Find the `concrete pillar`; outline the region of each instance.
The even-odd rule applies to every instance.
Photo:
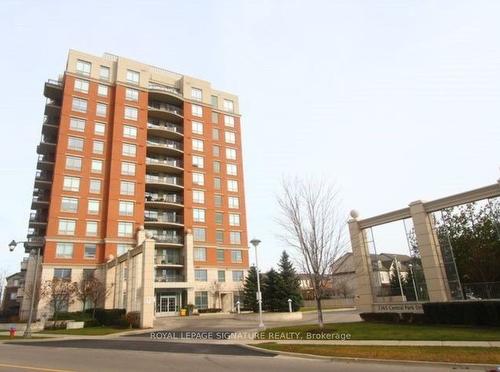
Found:
[[[132,311],[132,304],[134,300],[134,274],[134,263],[129,250],[127,253],[127,265],[126,263],[127,271],[127,281],[126,285],[127,297],[127,303],[123,305],[126,307],[126,312]]]
[[[155,245],[154,239],[146,238],[143,244],[142,261],[142,298],[140,302],[141,322],[141,328],[152,328],[155,315],[154,302],[155,298],[154,293],[154,267]]]
[[[104,308],[109,309],[114,308],[115,300],[116,278],[116,265],[111,266],[113,267],[108,267],[108,263],[104,265],[105,276],[105,280],[104,284],[105,284],[106,291],[109,291],[107,297],[106,295],[105,301]]]
[[[363,312],[372,312],[374,297],[372,281],[372,266],[368,247],[364,231],[361,229],[357,220],[357,215],[354,211],[350,213],[353,218],[348,223],[352,249],[353,254],[357,292],[355,300],[357,309]]]
[[[195,304],[195,298],[194,287],[195,283],[194,272],[194,261],[193,257],[194,253],[194,240],[193,235],[191,229],[188,229],[185,234],[184,247],[185,245],[185,257],[184,261],[185,269],[185,280],[189,285],[187,289],[187,304]]]
[[[426,212],[422,201],[415,201],[409,205],[410,209],[410,213],[413,221],[416,237],[420,254],[430,302],[438,302],[449,301],[451,298],[448,285],[438,240],[433,229],[428,213]]]

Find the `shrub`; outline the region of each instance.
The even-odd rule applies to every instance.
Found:
[[[128,326],[128,322],[125,318],[126,310],[124,309],[105,309],[99,308],[95,310],[95,319],[99,324],[107,326],[124,326],[124,327]],[[94,309],[86,309],[86,313],[92,314]]]
[[[423,304],[424,313],[430,323],[439,324],[475,325],[482,326],[500,326],[500,300],[484,300],[482,301],[464,301],[450,302],[428,303]]]
[[[90,319],[92,320],[86,320],[84,323],[84,328],[92,327],[96,327],[100,326],[99,322],[96,320]]]
[[[128,324],[131,328],[140,328],[140,312],[136,311],[132,311],[134,312],[128,312],[126,315],[126,320]]]
[[[374,322],[395,323],[399,323],[401,319],[400,315],[397,313],[380,313],[371,312],[367,313],[361,313],[359,314],[362,319],[369,322]]]
[[[86,313],[86,312],[77,311],[75,312],[62,312],[57,315],[58,320],[66,320],[85,321],[90,320],[92,319],[91,314]],[[52,318],[48,320],[53,320]]]
[[[206,309],[200,309],[197,311],[201,314],[206,313],[215,313],[220,312],[223,310],[219,308],[208,308]]]

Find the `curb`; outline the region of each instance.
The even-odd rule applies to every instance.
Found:
[[[324,356],[311,354],[280,351],[270,350],[247,344],[241,344],[241,346],[254,350],[264,352],[275,355],[280,355],[299,358],[338,361],[348,361],[362,363],[392,364],[399,365],[404,365],[408,364],[425,366],[444,367],[466,368],[470,367],[494,369],[498,366],[497,365],[487,364],[463,363],[441,362],[422,361],[412,360],[377,359],[367,358],[343,357]]]

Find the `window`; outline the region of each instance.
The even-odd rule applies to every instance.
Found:
[[[135,84],[139,84],[140,77],[140,73],[139,72],[127,69],[126,74],[126,80],[131,83]]]
[[[226,130],[225,135],[225,141],[226,143],[235,144],[236,140],[235,139],[235,133],[233,132],[227,132]]]
[[[224,99],[223,102],[223,107],[225,111],[232,112],[234,111],[234,105],[232,100]]]
[[[193,173],[192,178],[193,176],[193,183],[194,185],[203,186],[204,184],[204,174],[200,173]]]
[[[212,155],[215,157],[219,157],[220,155],[220,147],[215,145],[213,145],[212,148]]]
[[[235,270],[233,271],[232,272],[232,278],[233,282],[238,282],[243,281],[244,277],[243,272],[242,270]]]
[[[218,161],[214,161],[213,164],[213,169],[214,173],[220,173],[221,167],[221,163]]]
[[[87,111],[87,100],[74,97],[73,96],[72,105],[72,110],[78,112],[86,113]]]
[[[207,309],[208,307],[208,292],[204,291],[205,292],[195,292],[195,305],[197,309]]]
[[[104,142],[100,141],[93,141],[93,153],[96,154],[103,154],[104,152]]]
[[[222,207],[222,195],[220,195],[216,194],[215,196],[214,194],[214,201],[215,207]]]
[[[78,157],[66,156],[66,161],[65,168],[71,170],[81,170],[82,163],[82,159]]]
[[[223,213],[221,212],[216,212],[215,215],[215,223],[219,225],[222,225],[223,223]]]
[[[211,103],[212,107],[217,108],[218,106],[218,97],[214,95],[212,95],[211,98]]]
[[[72,258],[73,256],[73,244],[71,243],[57,243],[56,246],[56,258]]]
[[[95,122],[94,127],[94,133],[97,135],[104,135],[105,133],[105,123]]]
[[[229,214],[229,225],[232,226],[240,226],[240,215],[238,214]]]
[[[197,88],[191,88],[191,97],[193,100],[202,101],[202,90]]]
[[[216,258],[218,262],[223,262],[224,260],[224,249],[217,249],[216,252]]]
[[[106,117],[107,113],[107,105],[103,103],[97,103],[96,106],[96,115],[102,117]]]
[[[91,164],[91,172],[94,173],[101,173],[103,168],[103,161],[94,159],[92,159]]]
[[[58,233],[61,235],[74,235],[75,232],[76,222],[75,220],[70,220],[60,219],[58,225]]]
[[[137,151],[136,145],[133,144],[123,143],[122,148],[122,155],[124,156],[135,157],[136,155],[136,149]]]
[[[74,90],[77,91],[85,93],[88,93],[89,89],[89,81],[85,80],[77,79],[75,79],[74,84]]]
[[[218,270],[218,282],[225,282],[225,271],[223,270]]]
[[[207,270],[205,269],[195,269],[195,281],[205,281],[205,283],[208,279],[207,274]]]
[[[197,190],[193,190],[193,202],[196,203],[200,204],[204,204],[205,200],[205,195],[204,191]]]
[[[16,300],[17,298],[17,292],[11,292],[10,295],[10,300]]]
[[[133,248],[132,246],[125,244],[117,244],[117,256],[119,256],[127,252],[128,250]]]
[[[99,213],[100,205],[100,201],[98,200],[94,200],[90,199],[92,200],[88,200],[88,213],[91,214],[97,214]]]
[[[222,230],[216,230],[216,242],[219,243],[223,243],[224,241],[224,231]]]
[[[194,222],[205,222],[205,211],[204,209],[200,209],[194,208],[193,211],[193,218]]]
[[[78,192],[80,187],[80,178],[75,177],[65,176],[63,182],[63,190],[67,191],[71,191]]]
[[[218,124],[218,113],[216,112],[212,112],[211,115],[211,120],[213,124]]]
[[[241,244],[241,233],[239,232],[230,232],[230,244]]]
[[[194,241],[205,241],[206,239],[206,230],[205,228],[195,227],[193,229],[193,235]]]
[[[109,80],[110,76],[110,68],[106,66],[100,66],[99,74],[99,78],[103,80]]]
[[[124,125],[123,130],[123,137],[127,138],[136,139],[137,137],[137,128],[132,126]]]
[[[230,148],[226,148],[226,159],[229,160],[236,160],[236,149]]]
[[[123,195],[134,195],[135,193],[135,183],[133,182],[125,181],[121,181],[120,184],[120,194]]]
[[[91,68],[91,63],[86,61],[81,60],[77,60],[76,63],[76,72],[86,76],[90,76]]]
[[[129,222],[119,222],[118,225],[118,236],[121,237],[132,237],[133,235],[133,223]]]
[[[238,209],[239,207],[239,198],[237,197],[228,197],[228,204],[229,208],[234,209]]]
[[[70,129],[74,131],[77,131],[82,132],[85,130],[85,126],[86,122],[84,119],[76,118],[72,118],[74,117],[70,118]]]
[[[134,176],[135,174],[135,163],[123,162],[121,164],[121,174],[123,175]]]
[[[97,248],[96,244],[85,244],[84,249],[84,258],[91,259],[95,258],[96,256],[96,252]]]
[[[97,194],[101,192],[101,180],[95,179],[91,179],[89,185],[89,192],[92,193]]]
[[[227,164],[226,167],[226,171],[227,175],[237,176],[237,168],[236,164]]]
[[[97,236],[98,228],[98,222],[96,221],[87,221],[86,224],[86,236]]]
[[[224,115],[224,122],[225,126],[230,127],[234,127],[235,122],[234,121],[234,117],[232,116]]]
[[[235,180],[227,180],[227,187],[229,192],[238,192],[238,182]]]
[[[66,280],[70,280],[71,278],[71,274],[72,270],[71,269],[59,268],[55,268],[54,271],[54,278]]]
[[[214,187],[216,190],[220,190],[221,188],[221,178],[217,177],[215,177],[214,180]]]
[[[192,133],[197,134],[203,135],[203,123],[195,121],[192,121]]]
[[[196,105],[192,105],[192,115],[198,117],[202,117],[203,115],[203,110],[202,106]]]
[[[200,156],[192,156],[192,158],[193,166],[199,168],[203,168],[204,166],[204,158]]]
[[[74,137],[68,137],[68,149],[78,151],[83,151],[84,140],[82,138]]]
[[[107,97],[108,95],[108,86],[99,84],[98,87],[98,95],[100,96]]]
[[[119,204],[119,215],[122,216],[133,216],[134,212],[134,202],[130,201],[120,201]]]
[[[78,199],[76,198],[62,197],[61,202],[61,211],[65,212],[76,213],[78,208]]]
[[[202,248],[196,247],[194,249],[194,260],[197,261],[206,261],[207,256],[206,253],[206,248]]]
[[[215,128],[213,128],[212,131],[212,139],[218,141],[220,137],[220,133],[219,129]]]
[[[95,277],[95,273],[96,269],[83,269],[82,273],[82,277],[86,279],[91,279]],[[86,308],[88,308],[87,306],[86,304]]]
[[[204,141],[196,139],[192,139],[192,147],[194,151],[198,151],[203,152],[203,147],[204,149],[203,142]]]
[[[137,102],[139,99],[139,91],[135,89],[130,88],[126,88],[125,95],[126,100]]]
[[[134,107],[125,106],[124,113],[124,114],[125,119],[134,120],[132,121],[137,121],[138,117],[138,109]]]

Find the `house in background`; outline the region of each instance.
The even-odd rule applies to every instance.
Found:
[[[19,315],[20,305],[22,301],[23,295],[23,291],[26,273],[27,263],[27,258],[25,257],[21,263],[21,271],[18,272],[11,275],[6,278],[6,284],[4,288],[1,309],[2,316],[6,318],[18,317]]]

